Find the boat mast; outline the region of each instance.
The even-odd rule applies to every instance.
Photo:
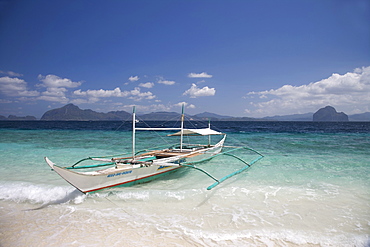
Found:
[[[210,147],[211,143],[211,135],[208,135],[208,144]],[[211,128],[211,124],[210,121],[211,121],[209,117],[208,128],[209,130]]]
[[[183,146],[183,136],[184,120],[184,103],[182,106],[181,124],[181,130],[180,145],[180,152],[182,152]]]
[[[135,127],[136,119],[136,108],[134,105],[133,109],[132,120],[132,134],[133,132],[132,137],[132,159],[135,160],[135,142],[136,126]]]

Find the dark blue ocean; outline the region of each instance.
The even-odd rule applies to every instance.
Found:
[[[248,132],[289,133],[370,133],[370,122],[304,122],[299,121],[295,122],[283,121],[252,121],[248,122],[240,121],[216,121],[212,123],[212,127],[224,132],[235,132],[244,133]],[[0,121],[0,129],[29,130],[91,130],[114,131],[130,131],[132,128],[132,122],[110,121]],[[153,127],[157,126],[170,127],[179,126],[179,123],[174,121],[165,122],[155,121],[147,121],[145,122],[139,122],[136,127],[145,127],[149,126]],[[185,122],[186,127],[207,127],[208,122]]]
[[[219,246],[370,246],[370,122],[213,122],[212,127],[227,134],[226,145],[245,145],[262,153],[265,157],[246,172],[234,177],[210,191],[205,190],[213,181],[198,171],[184,168],[174,173],[151,182],[131,187],[115,188],[86,195],[77,191],[49,168],[44,161],[45,155],[58,165],[67,166],[84,157],[129,153],[131,149],[131,122],[100,122],[0,121],[0,246]],[[231,172],[232,166],[239,166],[235,160],[231,160],[226,156],[219,156],[201,166],[219,177]],[[138,149],[167,144],[167,133],[139,132],[137,136]],[[141,127],[179,127],[178,122],[138,122]],[[207,122],[189,122],[186,127],[207,127]]]

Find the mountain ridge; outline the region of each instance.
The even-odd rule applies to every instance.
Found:
[[[22,117],[17,116],[13,115],[10,115],[7,117],[0,115],[0,121],[37,121],[37,118],[33,116],[27,116],[29,115]]]
[[[82,110],[77,106],[73,104],[68,104],[62,107],[50,110],[44,113],[40,120],[53,121],[100,121],[104,120],[108,121],[123,120],[127,120],[131,118],[131,114],[124,111],[112,111],[107,113],[103,113],[92,111],[94,110],[88,109]]]
[[[306,113],[302,114],[297,114],[283,115],[279,115],[273,116],[263,117],[263,119],[275,121],[312,121],[314,113]]]
[[[83,110],[73,104],[68,104],[62,107],[50,110],[44,113],[40,120],[45,121],[130,121],[133,115],[125,111],[112,111],[105,113],[98,112],[88,109]],[[313,117],[314,113],[295,114],[278,116],[269,116],[261,118],[241,117],[236,117],[226,116],[208,112],[204,112],[193,115],[186,115],[190,120],[203,121],[207,120],[216,121],[313,121]],[[162,111],[160,112],[154,112],[143,114],[137,114],[139,119],[146,121],[163,121],[178,120],[182,114],[175,112],[166,112]],[[0,114],[0,121],[31,121],[38,120],[33,116],[18,117],[11,114],[9,117],[2,116]],[[370,121],[370,112],[364,112],[366,113],[348,115],[348,121]]]

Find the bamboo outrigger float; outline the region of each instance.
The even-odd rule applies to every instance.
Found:
[[[64,179],[78,190],[84,193],[92,192],[116,186],[128,186],[139,183],[150,181],[158,177],[184,167],[192,168],[202,172],[215,181],[214,183],[207,188],[209,190],[229,178],[246,170],[264,156],[253,149],[244,147],[224,146],[226,134],[211,129],[210,127],[201,129],[184,129],[184,107],[182,108],[181,123],[181,128],[140,128],[136,127],[135,106],[133,110],[132,129],[132,154],[128,155],[118,156],[90,157],[83,159],[68,167],[62,167],[55,164],[46,157],[45,160],[50,167]],[[155,131],[162,130],[166,131],[177,130],[177,132],[167,136],[180,136],[180,144],[162,149],[148,149],[136,152],[135,142],[136,132],[144,130],[151,130]],[[220,179],[218,179],[206,171],[196,166],[197,165],[220,155],[226,155],[235,158],[243,163],[242,168]],[[208,136],[208,143],[204,144],[184,144],[183,139],[184,136]],[[249,163],[231,153],[243,149],[248,150],[257,155],[257,157]],[[220,136],[220,140],[212,145],[210,136],[214,135]],[[80,165],[86,161],[100,162],[98,164]],[[223,149],[229,149],[224,152]]]

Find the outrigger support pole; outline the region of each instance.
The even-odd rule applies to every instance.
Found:
[[[211,190],[219,184],[228,179],[246,170],[259,160],[263,158],[264,156],[258,152],[250,148],[244,147],[234,147],[234,149],[228,151],[222,152],[208,158],[193,162],[184,162],[179,164],[180,166],[192,168],[202,172],[214,180],[215,180],[215,183],[206,188],[208,189],[206,190]],[[223,177],[220,179],[215,178],[215,177],[206,171],[193,165],[193,164],[198,163],[200,163],[214,158],[220,155],[227,155],[233,157],[237,159],[245,164],[245,166],[239,170],[232,173]],[[251,151],[252,151],[260,156],[255,159],[249,163],[248,163],[241,158],[233,154],[230,153],[232,152],[240,149],[247,149]]]
[[[217,179],[209,173],[206,171],[202,169],[195,166],[196,165],[191,165],[181,164],[181,163],[178,165],[185,167],[187,167],[195,169],[202,172],[217,182],[219,182],[219,180]]]
[[[213,184],[208,187],[207,186],[207,190],[210,190],[219,184],[228,179],[246,170],[251,167],[254,163],[263,158],[263,156],[260,156],[254,160],[249,164],[248,164],[244,167],[243,168],[228,175],[218,180]],[[241,159],[233,155],[232,156],[241,160]]]

